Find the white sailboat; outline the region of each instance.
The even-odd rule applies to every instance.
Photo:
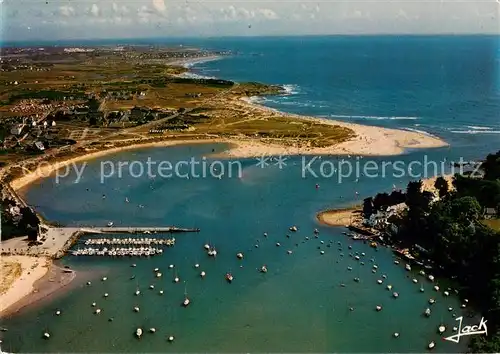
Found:
[[[190,300],[187,296],[187,285],[185,285],[185,290],[184,294],[185,298],[182,304],[185,308],[186,307],[190,304]]]

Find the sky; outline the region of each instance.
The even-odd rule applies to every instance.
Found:
[[[0,0],[1,25],[0,34],[3,41],[118,38],[232,36],[297,35],[335,34],[500,34],[500,0],[324,0],[320,1],[304,0],[94,0]]]

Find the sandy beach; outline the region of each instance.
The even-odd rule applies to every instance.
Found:
[[[8,289],[0,295],[0,313],[2,313],[11,306],[33,291],[35,282],[44,276],[47,272],[50,266],[50,259],[43,257],[15,256],[2,256],[0,261],[2,272],[2,288],[4,288],[3,282],[9,282],[9,284],[5,284]],[[11,275],[4,271],[9,264],[18,264],[22,271],[13,280]]]
[[[283,116],[306,121],[313,121],[318,123],[345,127],[353,130],[356,135],[353,139],[333,146],[325,147],[301,147],[285,146],[274,140],[242,137],[222,138],[176,139],[178,140],[150,141],[146,140],[142,143],[118,147],[112,147],[105,150],[94,151],[89,149],[86,154],[51,164],[41,164],[38,169],[28,172],[23,176],[12,181],[11,185],[14,190],[18,190],[41,178],[49,177],[57,170],[66,166],[124,151],[142,148],[159,147],[165,147],[184,144],[217,143],[229,144],[230,148],[215,157],[224,158],[248,158],[262,156],[301,155],[350,155],[373,156],[386,156],[402,154],[407,148],[434,148],[447,146],[446,142],[436,137],[418,132],[384,128],[372,126],[368,126],[320,118],[308,117],[284,113],[240,99],[231,99],[231,105],[249,112],[261,111],[267,114]]]
[[[345,226],[350,224],[355,221],[358,221],[362,219],[361,212],[362,214],[362,208],[359,206],[354,206],[356,207],[334,210],[326,210],[321,212],[317,214],[317,218],[320,223],[331,226]]]

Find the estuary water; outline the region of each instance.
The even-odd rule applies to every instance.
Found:
[[[60,262],[76,270],[90,270],[96,274],[91,286],[80,284],[57,297],[2,321],[9,331],[2,333],[3,350],[17,352],[418,352],[425,351],[429,342],[435,340],[437,353],[465,350],[465,338],[458,344],[442,340],[436,329],[441,324],[447,325],[446,336],[458,322],[454,317],[464,315],[464,323],[477,321],[467,317],[470,309],[460,310],[462,300],[453,291],[447,298],[442,291],[457,286],[439,278],[440,292],[416,270],[406,271],[403,262],[395,266],[392,251],[347,239],[342,229],[318,225],[315,214],[322,209],[348,206],[380,191],[404,188],[407,182],[422,175],[407,166],[413,161],[437,161],[448,171],[451,160],[480,158],[498,148],[498,54],[496,37],[353,37],[305,37],[297,38],[178,40],[186,44],[234,51],[233,57],[194,66],[196,74],[245,81],[258,81],[288,85],[290,95],[257,100],[263,104],[286,111],[384,126],[421,130],[444,137],[451,146],[434,150],[408,151],[402,156],[369,158],[377,164],[401,162],[408,171],[402,177],[391,169],[368,176],[362,170],[356,174],[356,161],[362,166],[368,158],[344,157],[355,168],[351,175],[340,168],[342,157],[288,157],[281,163],[251,159],[217,162],[217,173],[208,173],[206,177],[153,177],[127,169],[108,178],[101,177],[121,161],[167,161],[173,164],[193,158],[211,165],[211,154],[228,148],[220,145],[181,146],[130,151],[86,163],[80,179],[75,172],[59,180],[48,178],[35,183],[25,192],[27,199],[47,218],[68,225],[105,225],[112,220],[115,226],[150,226],[171,225],[201,228],[199,233],[176,234],[176,247],[166,248],[163,255],[140,259],[66,256]],[[212,243],[218,252],[216,259],[208,257],[202,245]],[[181,307],[185,291],[192,301],[188,308]],[[146,330],[140,341],[133,335],[138,326]],[[235,276],[231,285],[223,279],[227,271]],[[422,314],[428,306],[433,312],[428,319]],[[163,276],[157,279],[152,269],[159,268]],[[258,270],[264,263],[269,270],[265,275]],[[44,331],[52,333],[48,341],[41,338]],[[103,312],[95,316],[93,301]],[[244,260],[237,260],[236,252],[244,252]],[[287,230],[292,225],[299,227],[297,233]],[[169,335],[176,336],[173,344],[166,341]],[[181,279],[177,285],[172,280],[176,274]],[[318,238],[314,238],[313,229],[319,228]],[[361,254],[359,262],[349,255]],[[199,275],[201,270],[207,273],[203,280]],[[74,248],[82,247],[84,237]],[[133,295],[138,287],[142,295]],[[53,315],[57,308],[63,315]],[[437,303],[428,305],[431,297]],[[400,293],[396,300],[392,291]]]

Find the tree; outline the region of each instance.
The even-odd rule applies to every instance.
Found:
[[[488,155],[481,165],[481,169],[483,170],[484,174],[484,179],[487,180],[495,180],[500,179],[500,151],[496,152],[498,153]]]
[[[440,198],[443,198],[447,196],[449,192],[449,188],[448,181],[444,178],[441,176],[439,176],[436,180],[434,184],[434,186],[438,192]]]
[[[373,213],[374,212],[373,199],[372,197],[367,197],[369,198],[365,198],[363,202],[363,214],[365,218],[369,218]]]

